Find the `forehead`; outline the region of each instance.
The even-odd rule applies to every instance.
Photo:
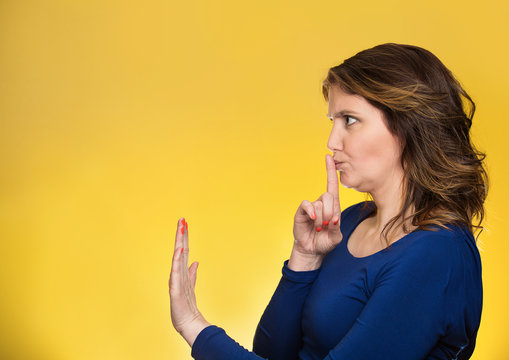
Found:
[[[330,118],[340,116],[346,113],[347,114],[380,115],[380,111],[372,105],[363,97],[359,95],[347,93],[338,86],[331,86],[329,90],[328,112],[327,116]]]

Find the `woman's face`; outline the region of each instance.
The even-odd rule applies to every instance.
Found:
[[[391,134],[386,125],[381,111],[372,105],[364,98],[358,95],[350,95],[337,86],[332,86],[329,91],[329,101],[328,116],[334,123],[328,141],[328,148],[333,152],[333,156],[336,163],[336,167],[340,173],[340,181],[343,186],[356,189],[357,191],[374,193],[378,189],[385,189],[401,181],[403,171],[400,164],[401,148],[397,137]]]

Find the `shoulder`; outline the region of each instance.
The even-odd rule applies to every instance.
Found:
[[[481,261],[477,247],[471,233],[461,226],[452,225],[447,229],[437,227],[433,230],[417,230],[413,233],[399,245],[395,246],[389,251],[395,251],[382,268],[381,278],[398,274],[397,276],[410,276],[416,281],[420,281],[429,285],[452,289],[456,292],[462,291],[469,287],[481,291],[482,284],[481,267]]]
[[[449,269],[458,265],[466,261],[474,261],[476,256],[465,257],[465,249],[470,248],[470,244],[473,239],[458,226],[449,226],[449,230],[438,226],[428,230],[416,230],[408,236],[408,239],[401,239],[401,243],[398,248],[398,255],[394,260],[395,262],[405,264],[412,267],[419,267],[421,263],[427,267],[431,264],[436,268]]]
[[[412,259],[428,259],[443,260],[451,263],[462,262],[470,260],[474,261],[479,254],[477,248],[475,241],[471,233],[463,225],[447,225],[447,228],[437,226],[433,226],[431,230],[416,230],[411,240],[408,244],[407,249],[404,255]]]

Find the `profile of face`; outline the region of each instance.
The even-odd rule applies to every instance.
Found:
[[[385,122],[383,112],[372,105],[363,97],[359,95],[352,95],[345,92],[338,86],[332,86],[329,90],[328,117],[334,122],[328,141],[327,147],[331,151],[340,175],[340,182],[344,187],[353,188],[358,191],[371,193],[389,188],[396,184],[401,183],[403,172],[400,162],[402,149],[398,138],[390,132]]]

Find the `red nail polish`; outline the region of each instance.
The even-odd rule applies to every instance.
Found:
[[[185,227],[184,225],[181,229],[181,233],[184,234],[185,232]]]
[[[316,230],[316,232],[320,232],[322,229],[322,227],[317,227]]]
[[[323,224],[325,226],[329,224],[329,221],[324,221]]]
[[[184,217],[182,220],[182,225],[185,226],[186,222]]]
[[[180,252],[182,255],[183,249],[182,247]]]
[[[339,219],[337,219],[334,223],[334,225],[337,225],[339,221]]]
[[[312,219],[316,219],[316,215],[314,212],[312,215]]]

